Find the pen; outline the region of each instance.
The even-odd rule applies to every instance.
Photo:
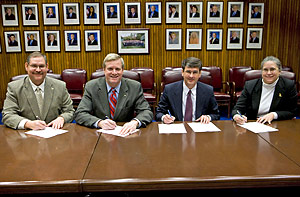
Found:
[[[170,110],[168,110],[168,113],[171,118],[172,116],[170,112]]]
[[[36,119],[38,120],[41,120],[38,115],[37,117],[36,115]]]
[[[238,109],[237,112],[242,118],[244,118]]]
[[[106,114],[105,119],[110,119]]]

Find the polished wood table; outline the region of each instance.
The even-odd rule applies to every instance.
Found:
[[[66,124],[64,128],[69,132],[47,139],[26,135],[24,130],[16,130],[10,129],[2,125],[0,127],[0,193],[38,193],[81,192],[81,181],[99,138],[99,134],[96,133],[95,129],[91,129],[74,124]]]
[[[266,134],[255,134],[240,127],[231,121],[214,121],[213,123],[222,130],[221,132],[205,133],[194,133],[185,122],[187,134],[158,134],[158,123],[152,123],[131,136],[124,138],[102,134],[82,182],[82,191],[87,192],[114,191],[172,190],[176,189],[241,188],[279,187],[294,186],[300,186],[300,168],[297,163],[300,156],[299,134],[294,130],[300,127],[300,120],[277,122],[280,132],[269,134],[271,138],[266,140]],[[293,143],[286,147],[290,138],[296,138]]]

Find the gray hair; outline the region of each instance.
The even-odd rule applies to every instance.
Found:
[[[282,70],[282,66],[281,61],[277,58],[273,56],[268,56],[265,58],[264,59],[261,63],[261,69],[263,69],[263,65],[268,61],[270,61],[274,62],[277,66],[280,72]]]
[[[26,62],[29,64],[31,59],[32,58],[39,57],[43,57],[45,61],[46,66],[47,64],[47,59],[46,55],[43,54],[39,52],[34,52],[30,54],[27,58]]]
[[[200,59],[193,57],[189,57],[185,59],[182,62],[182,68],[184,72],[185,68],[186,67],[195,68],[199,68],[199,71],[203,70],[202,69],[202,63]]]
[[[109,53],[105,58],[103,61],[103,67],[105,70],[106,66],[106,62],[108,62],[118,60],[120,59],[122,64],[122,69],[124,69],[124,62],[123,58],[119,55],[114,53]]]

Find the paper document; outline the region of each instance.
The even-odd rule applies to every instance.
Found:
[[[192,123],[188,123],[188,124],[192,129],[195,132],[217,132],[222,131],[217,127],[211,122],[210,122],[207,124],[194,122]]]
[[[245,123],[241,125],[242,124],[238,124],[238,126],[245,128],[255,133],[259,133],[268,132],[278,131],[278,129],[273,128],[264,124],[256,122],[248,122],[250,123]]]
[[[54,129],[51,127],[47,127],[43,130],[33,130],[25,132],[27,134],[33,135],[44,138],[50,138],[55,136],[58,135],[68,132],[67,130],[55,129]]]
[[[159,132],[159,134],[163,134],[176,133],[187,133],[183,123],[179,124],[158,124]]]
[[[101,132],[107,134],[115,135],[116,136],[125,137],[134,133],[140,130],[138,129],[137,129],[133,131],[122,135],[121,133],[120,135],[120,132],[123,127],[121,126],[116,126],[116,128],[112,130],[107,130],[101,129],[97,130],[97,132]]]

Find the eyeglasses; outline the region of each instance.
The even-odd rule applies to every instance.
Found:
[[[32,64],[34,65],[28,65],[34,69],[39,69],[37,68],[41,69],[41,70],[46,68],[46,65],[38,65]]]
[[[269,68],[271,69],[264,68],[262,71],[266,73],[270,71],[271,73],[276,71],[277,70],[279,69],[275,68]]]

